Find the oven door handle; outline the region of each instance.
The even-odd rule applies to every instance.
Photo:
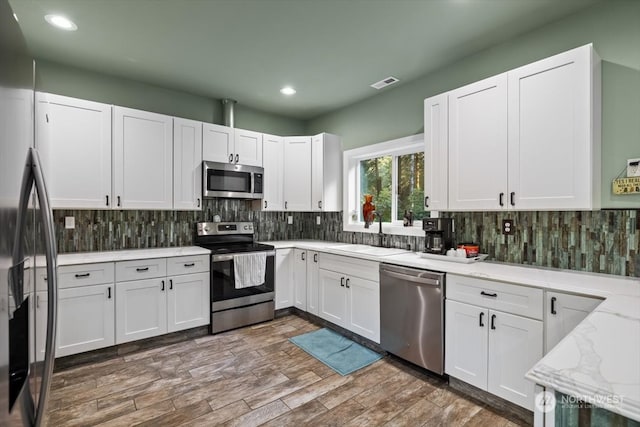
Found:
[[[233,254],[216,255],[212,255],[211,259],[213,263],[214,262],[220,262],[229,261],[233,260],[234,256],[237,255],[247,254],[254,253],[260,253],[265,252],[267,256],[275,256],[275,250],[271,250],[273,251],[250,252],[245,252]]]

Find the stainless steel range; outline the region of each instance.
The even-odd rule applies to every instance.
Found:
[[[196,224],[195,244],[211,250],[211,269],[210,284],[211,306],[211,325],[210,329],[212,334],[264,321],[274,319],[275,251],[273,246],[254,242],[254,231],[253,224],[248,222],[202,222]],[[236,262],[241,262],[240,258],[249,253],[264,253],[264,280],[254,286],[239,287],[236,278]]]

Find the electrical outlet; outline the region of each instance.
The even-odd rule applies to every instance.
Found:
[[[513,235],[515,232],[515,225],[513,220],[511,219],[506,219],[502,221],[502,233],[506,235]]]
[[[317,225],[321,225],[321,216],[316,216],[316,223]]]
[[[289,215],[287,218],[287,224],[291,225],[292,223],[293,225],[293,216]]]
[[[65,219],[65,229],[75,229],[75,217],[71,216],[66,216]]]

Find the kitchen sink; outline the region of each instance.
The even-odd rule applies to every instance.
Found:
[[[346,244],[344,245],[333,246],[329,248],[329,249],[346,253],[351,253],[364,254],[374,256],[388,256],[406,253],[407,251],[403,249],[378,247],[368,245],[360,244]]]

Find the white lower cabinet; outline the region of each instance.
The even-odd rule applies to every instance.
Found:
[[[532,410],[534,406],[534,392],[535,384],[525,379],[524,374],[538,361],[542,358],[542,340],[543,326],[541,321],[453,301],[446,300],[445,369],[447,374],[523,407]]]
[[[116,283],[116,340],[118,344],[151,337],[167,333],[167,286],[166,279],[155,278]]]
[[[602,302],[602,299],[556,292],[546,292],[545,301],[546,305],[545,314],[545,354],[551,350],[557,344],[583,320],[584,320],[589,313]]]
[[[173,332],[199,326],[205,325],[209,323],[210,310],[209,303],[209,272],[199,273],[169,277],[169,290],[167,294],[167,307],[168,311],[167,320],[167,332]]]
[[[524,375],[543,355],[542,290],[519,285],[472,278],[450,274],[447,278],[447,291],[445,306],[445,372],[449,375],[532,411],[534,406],[535,384],[525,379]]]
[[[204,255],[130,261],[116,262],[116,330],[116,343],[118,344],[208,324],[210,320],[209,297],[209,271],[208,256]],[[143,279],[123,281],[135,277],[144,277]],[[166,276],[167,271],[175,274]]]
[[[319,260],[320,254],[317,252],[307,251],[306,262],[306,290],[307,312],[318,316],[319,310],[318,299],[319,295],[318,284],[319,279],[318,275],[319,271]]]
[[[291,307],[293,306],[293,263],[294,249],[279,249],[276,251],[275,294],[275,310]]]
[[[294,305],[294,306],[300,310],[307,311],[307,251],[300,249],[294,249],[293,274]]]
[[[318,278],[318,316],[375,342],[380,343],[380,307],[379,282],[353,274],[361,269],[356,265],[343,271],[334,271],[323,268],[320,264]],[[342,262],[349,263],[350,257],[339,257]],[[328,255],[322,259],[328,258],[333,259],[336,255]],[[329,264],[335,265],[330,261],[323,266]],[[367,261],[367,263],[378,264]]]

